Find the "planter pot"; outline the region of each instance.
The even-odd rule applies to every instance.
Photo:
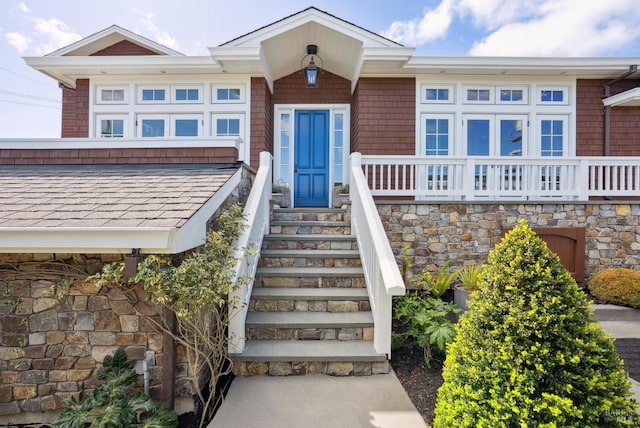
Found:
[[[337,193],[336,188],[334,188],[332,198],[332,204],[333,208],[341,208],[345,203],[346,205],[349,201],[349,194],[341,193]]]
[[[287,188],[283,193],[272,193],[272,200],[278,205],[282,208],[288,208],[290,205],[290,190],[289,192]]]
[[[463,312],[469,309],[468,305],[468,301],[470,298],[471,291],[462,285],[456,285],[454,288],[454,302]]]

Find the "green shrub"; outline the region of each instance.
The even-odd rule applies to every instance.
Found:
[[[469,265],[462,268],[457,272],[457,277],[466,288],[471,291],[476,291],[479,287],[479,282],[482,270],[482,265],[473,264],[475,265]]]
[[[426,365],[430,366],[435,351],[444,354],[448,344],[452,341],[455,334],[455,327],[451,320],[450,314],[454,314],[460,312],[456,305],[430,296],[422,296],[419,291],[410,292],[406,295],[394,298],[394,317],[400,321],[402,332],[393,334],[392,341],[396,347],[405,345],[416,346],[423,350]]]
[[[623,268],[610,268],[599,272],[592,276],[588,282],[588,288],[592,295],[604,303],[616,304],[636,308],[640,308],[640,271]]]
[[[456,329],[456,337],[448,349],[443,371],[444,382],[438,392],[434,427],[612,427],[637,426],[640,420],[630,399],[630,385],[612,340],[592,318],[587,299],[558,258],[522,219],[519,225],[507,234],[491,253],[482,274],[480,290],[476,292],[469,311],[462,315]]]
[[[84,428],[88,423],[90,427],[113,428],[139,427],[154,428],[165,428],[178,427],[178,420],[176,412],[168,409],[166,402],[159,405],[142,393],[134,391],[137,375],[134,369],[135,361],[128,359],[123,348],[119,348],[113,356],[106,356],[103,363],[103,367],[97,371],[97,379],[104,382],[94,390],[88,393],[86,399],[82,402],[76,402],[73,397],[64,398],[63,403],[67,406],[51,426],[55,428]]]

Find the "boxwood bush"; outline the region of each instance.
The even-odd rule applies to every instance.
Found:
[[[611,303],[636,308],[640,308],[640,271],[623,268],[608,268],[597,273],[588,280],[588,288],[592,295],[604,303]]]
[[[522,219],[492,251],[481,275],[481,290],[474,293],[469,312],[463,314],[458,324],[456,337],[448,349],[443,372],[444,383],[438,391],[434,427],[611,427],[638,426],[639,421],[634,402],[630,398],[630,385],[612,340],[592,318],[587,299],[558,258]]]

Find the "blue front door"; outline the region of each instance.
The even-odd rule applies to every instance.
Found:
[[[295,143],[294,202],[295,206],[322,207],[328,206],[329,200],[329,110],[304,110],[295,112]]]

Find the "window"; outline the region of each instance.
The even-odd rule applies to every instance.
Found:
[[[449,85],[422,85],[422,96],[421,103],[453,103],[453,95],[454,91],[453,86]]]
[[[166,135],[165,130],[165,126],[166,120],[162,118],[147,118],[140,120],[140,132],[139,136],[144,138],[153,137],[163,137]]]
[[[291,174],[292,170],[290,166],[292,162],[290,158],[292,154],[291,147],[291,134],[292,132],[291,113],[287,112],[280,114],[279,126],[280,130],[279,134],[280,138],[280,145],[279,156],[280,160],[279,165],[278,178],[282,181],[289,182],[291,178]]]
[[[344,155],[344,113],[335,113],[334,116],[334,182],[343,183]]]
[[[126,127],[127,119],[125,115],[120,115],[116,116],[112,115],[98,115],[96,118],[96,137],[101,138],[124,138],[126,134]]]
[[[527,96],[527,91],[526,87],[521,87],[507,88],[503,87],[497,89],[497,95],[498,103],[505,104],[527,104],[528,101]]]
[[[493,103],[493,88],[479,88],[473,87],[475,88],[466,88],[465,93],[465,101],[471,103]]]
[[[138,136],[143,138],[172,136],[175,137],[197,137],[202,135],[202,115],[176,114],[171,115],[151,114],[138,116]]]
[[[96,104],[127,104],[126,89],[122,87],[98,87],[97,90]]]
[[[568,95],[568,88],[541,88],[539,91],[539,97],[538,104],[551,104],[568,105],[567,93]]]
[[[137,103],[142,104],[148,104],[169,103],[168,95],[169,91],[169,86],[160,86],[157,85],[153,86],[139,86],[137,89]]]
[[[540,122],[540,156],[562,156],[564,151],[565,129],[565,121],[561,119],[542,119]]]
[[[220,137],[242,137],[243,133],[243,116],[235,114],[215,114],[212,121],[213,129],[213,136]]]
[[[422,154],[429,156],[444,156],[449,155],[452,141],[452,131],[451,126],[452,120],[452,116],[448,115],[430,115],[424,117],[423,120],[424,148]]]
[[[202,103],[202,88],[197,86],[184,86],[172,86],[172,103]]]
[[[465,117],[466,135],[466,147],[468,156],[522,156],[526,146],[526,132],[522,131],[527,122],[527,117],[522,115],[469,115]],[[491,144],[495,137],[496,144]]]
[[[244,92],[241,86],[219,85],[212,85],[212,103],[240,103],[244,102]]]

